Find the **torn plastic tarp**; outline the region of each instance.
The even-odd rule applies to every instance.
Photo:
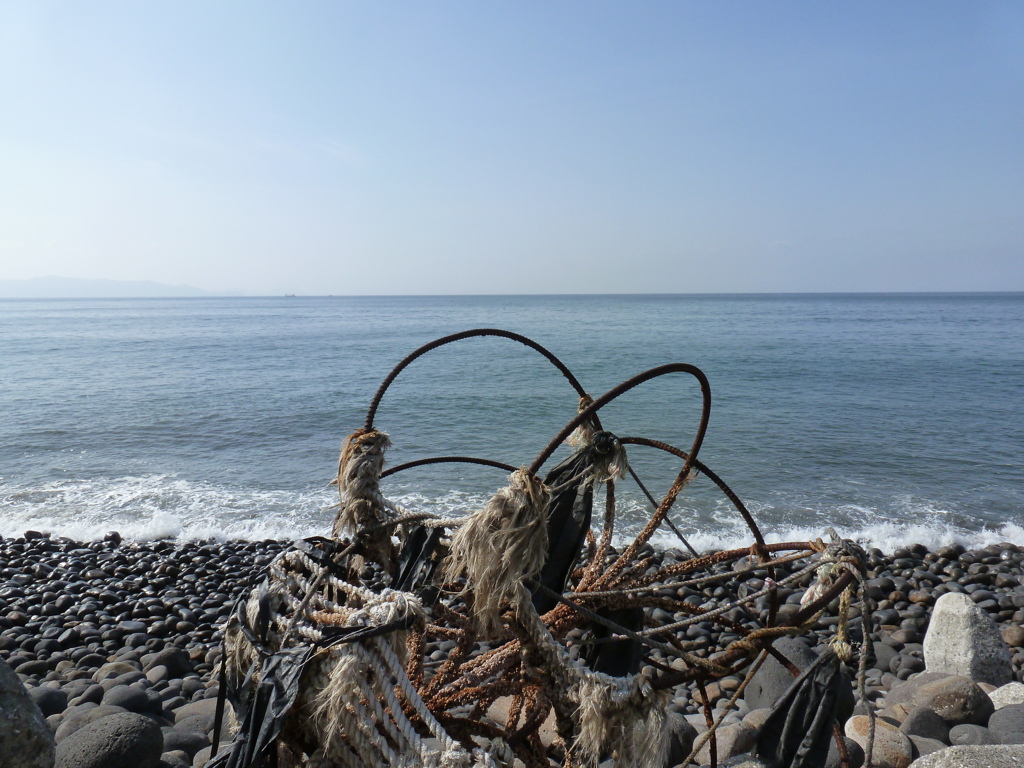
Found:
[[[832,649],[826,649],[794,682],[776,704],[761,730],[755,753],[767,768],[822,768],[826,764],[843,678],[839,659]]]

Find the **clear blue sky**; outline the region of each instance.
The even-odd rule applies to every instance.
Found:
[[[0,2],[0,280],[52,275],[185,283],[211,290],[306,294],[990,290],[1024,290],[1024,2],[518,2],[514,3]]]

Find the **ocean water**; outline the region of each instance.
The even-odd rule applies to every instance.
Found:
[[[567,296],[495,297],[361,297],[0,301],[0,535],[13,536],[32,528],[88,540],[116,529],[128,537],[291,537],[328,532],[337,492],[329,487],[343,436],[360,426],[373,393],[390,368],[413,349],[439,336],[475,327],[498,327],[528,335],[560,357],[594,397],[634,374],[663,363],[690,362],[705,371],[713,390],[710,426],[699,456],[743,498],[769,540],[817,537],[829,527],[887,550],[905,543],[1024,541],[1024,294]],[[375,423],[394,439],[389,464],[440,454],[475,455],[516,465],[529,464],[576,412],[577,396],[554,367],[535,352],[505,339],[472,339],[434,351],[408,368],[385,394]],[[699,389],[693,377],[674,373],[631,391],[600,412],[605,426],[616,434],[653,437],[689,450],[700,413]],[[447,465],[406,471],[384,481],[384,493],[401,504],[444,513],[472,511],[505,482],[502,470]],[[672,517],[698,549],[747,544],[752,539],[730,504],[706,478],[699,478],[679,500]],[[677,459],[634,446],[629,458],[649,489],[662,494],[679,468]],[[651,510],[628,480],[620,489],[622,535],[635,531]]]

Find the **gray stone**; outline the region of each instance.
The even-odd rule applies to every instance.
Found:
[[[66,693],[60,689],[46,686],[39,686],[28,691],[30,697],[42,712],[44,716],[48,716],[62,713],[67,708],[68,698]]]
[[[81,728],[98,720],[117,714],[123,714],[127,711],[120,707],[109,705],[100,705],[98,706],[87,706],[77,707],[64,713],[61,724],[55,734],[55,739],[58,744]]]
[[[175,710],[175,723],[189,717],[197,715],[201,715],[209,717],[210,727],[212,727],[213,720],[216,710],[216,700],[210,700],[204,699],[199,701],[189,703]]]
[[[1020,704],[1024,704],[1024,684],[1016,681],[1005,684],[989,693],[989,696],[992,701],[994,706],[997,711],[1007,706]]]
[[[145,674],[146,679],[152,684],[155,685],[169,679],[169,673],[167,668],[161,664],[148,669]]]
[[[1024,744],[1024,704],[1005,706],[993,714],[989,719],[988,726],[994,736],[995,743],[1006,744]]]
[[[150,709],[150,702],[145,690],[134,686],[125,686],[121,685],[112,688],[105,693],[101,703],[114,706],[118,706],[128,711],[142,714]]]
[[[201,749],[193,758],[192,764],[193,768],[203,768],[211,758],[212,746]],[[230,742],[221,742],[216,753],[219,754],[227,749],[230,749]]]
[[[179,750],[187,753],[190,759],[200,750],[210,745],[210,739],[205,734],[181,729],[175,727],[163,730],[164,749],[168,751]],[[688,754],[688,750],[683,756]]]
[[[872,644],[875,658],[874,668],[885,670],[890,668],[894,658],[898,658],[899,654],[894,648],[884,643],[876,641]]]
[[[145,679],[145,675],[136,669],[131,671],[114,677],[109,677],[103,680],[100,684],[106,692],[117,686],[128,685],[138,682]]]
[[[998,743],[989,729],[978,725],[966,724],[955,726],[949,730],[949,743],[954,746],[959,745],[981,745],[994,744]]]
[[[717,757],[719,762],[727,760],[750,751],[754,747],[756,740],[756,730],[742,723],[720,727],[715,733],[716,739]],[[702,765],[710,765],[710,740],[700,748],[697,754],[697,764]]]
[[[104,718],[81,728],[58,744],[55,768],[157,768],[163,752],[163,737],[159,727],[152,719],[133,713],[121,713]]]
[[[924,672],[913,679],[894,685],[884,698],[884,706],[891,708],[899,704],[904,704],[912,706],[912,701],[918,689],[925,684],[951,676],[944,673],[936,673]]]
[[[1024,746],[985,745],[987,746],[955,746],[928,754],[914,761],[910,768],[1020,768],[1024,763]]]
[[[157,666],[165,666],[170,676],[174,678],[180,678],[193,671],[194,666],[189,654],[177,647],[170,647],[156,653],[146,655],[141,659],[143,670],[147,672]]]
[[[1016,624],[1011,624],[1001,628],[1001,635],[1004,641],[1010,647],[1020,647],[1024,646],[1024,627]]]
[[[759,731],[773,711],[769,708],[760,708],[750,710],[742,719],[744,723]]]
[[[773,657],[769,656],[754,676],[744,692],[744,699],[752,710],[763,708],[773,708],[776,702],[792,684],[795,679],[791,673]],[[806,644],[794,638],[783,637],[774,642],[773,646],[802,671],[819,657]]]
[[[830,738],[829,745],[829,750],[824,768],[860,768],[864,765],[865,756],[864,751],[858,743],[847,736],[843,737],[848,759],[848,767],[843,765],[834,738]]]
[[[121,661],[102,664],[93,675],[94,682],[102,682],[103,680],[115,678],[121,675],[140,671],[137,665]]]
[[[719,762],[720,768],[771,768],[765,762],[757,758],[751,754],[747,753],[735,757],[723,762]]]
[[[876,719],[872,752],[872,760],[875,768],[908,768],[913,758],[913,748],[909,738],[894,725],[882,719]],[[869,720],[867,716],[858,715],[849,718],[845,726],[845,734],[867,751],[869,728]]]
[[[696,729],[683,717],[677,713],[669,712],[665,727],[670,731],[668,755],[666,765],[673,766],[683,761],[690,752],[697,735]]]
[[[1009,650],[992,618],[965,594],[950,592],[941,596],[936,602],[924,643],[925,662],[929,672],[940,672],[967,677],[976,682],[986,682],[1000,686],[1013,680]]]
[[[947,742],[950,729],[945,720],[929,707],[918,706],[911,709],[900,726],[900,730],[910,736],[918,736],[943,742]]]
[[[943,749],[948,748],[948,744],[942,741],[921,736],[914,735],[910,735],[909,738],[912,744],[913,750],[913,756],[915,760],[921,757]]]
[[[99,704],[102,698],[105,693],[105,689],[98,683],[93,683],[86,688],[77,698],[74,704],[91,703]]]
[[[174,710],[175,727],[182,727],[201,733],[208,733],[213,729],[216,710],[216,699],[203,699],[183,705]],[[237,729],[237,723],[232,706],[226,705],[224,711],[221,738],[230,739]]]
[[[24,768],[52,768],[54,764],[55,748],[53,735],[43,714],[29,696],[18,676],[4,661],[0,660],[0,753],[8,765]]]
[[[985,725],[994,710],[991,700],[979,686],[966,677],[954,676],[933,681],[919,687],[912,698],[913,704],[930,708],[952,726],[963,724]]]

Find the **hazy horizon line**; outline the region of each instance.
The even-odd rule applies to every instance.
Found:
[[[1024,290],[952,291],[917,290],[895,290],[891,291],[704,291],[692,292],[540,293],[483,293],[363,294],[308,294],[294,293],[250,294],[234,291],[229,293],[207,292],[203,295],[125,296],[0,296],[0,301],[141,300],[205,300],[209,299],[328,298],[352,299],[389,298],[480,298],[503,297],[557,298],[576,297],[720,297],[743,296],[958,296],[1003,296],[1024,295]]]

